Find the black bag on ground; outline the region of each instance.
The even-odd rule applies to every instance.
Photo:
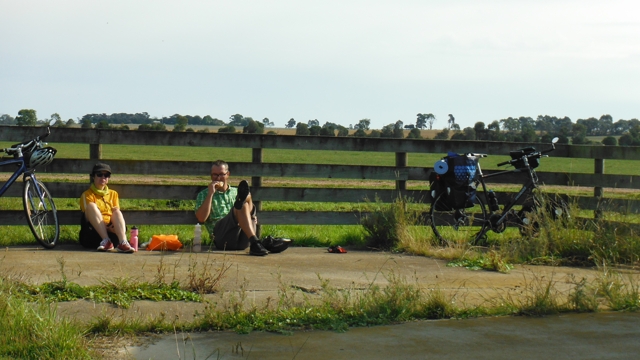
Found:
[[[275,238],[271,236],[266,236],[262,241],[263,246],[271,253],[278,253],[282,252],[287,249],[292,242],[292,239],[280,238]]]

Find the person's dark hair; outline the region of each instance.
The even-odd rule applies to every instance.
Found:
[[[212,163],[212,167],[215,166],[224,166],[228,169],[227,170],[229,169],[228,163],[223,160],[217,160]]]

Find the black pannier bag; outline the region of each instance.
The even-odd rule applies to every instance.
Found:
[[[446,160],[448,168],[446,173],[441,175],[434,172],[430,179],[432,194],[434,198],[442,193],[446,194],[446,202],[441,204],[442,207],[448,207],[445,209],[435,209],[438,211],[447,211],[445,210],[468,208],[473,207],[476,201],[476,194],[475,181],[477,174],[477,159],[464,155],[459,155],[455,153],[451,153],[442,160]]]
[[[463,186],[461,187],[450,187],[450,191],[448,195],[449,203],[454,209],[470,208],[474,206],[476,201],[476,189],[471,186]]]
[[[524,161],[521,160],[522,156],[532,154],[537,150],[533,147],[523,148],[518,150],[510,151],[510,155],[512,160],[521,159],[513,164],[518,170],[525,167]],[[539,158],[529,158],[529,164],[531,168],[537,168],[540,164]]]
[[[445,201],[437,203],[436,211],[448,211],[452,209],[449,203],[447,186],[444,179],[443,175],[440,175],[435,172],[431,172],[429,180],[432,200],[434,200],[443,193],[445,194]]]

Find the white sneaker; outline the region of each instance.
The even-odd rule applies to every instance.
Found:
[[[105,240],[104,238],[97,249],[99,251],[107,251],[113,249],[114,247],[112,243],[109,238],[106,238]]]

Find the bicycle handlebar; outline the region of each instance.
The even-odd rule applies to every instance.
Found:
[[[546,150],[540,151],[536,151],[532,153],[528,154],[524,154],[520,157],[516,159],[513,159],[499,163],[498,162],[497,166],[502,166],[510,164],[513,164],[518,161],[525,158],[529,159],[534,158],[548,157],[548,155],[543,155],[545,154],[555,150],[555,143],[552,143],[552,148]]]
[[[555,147],[545,150],[540,152],[542,153],[540,154],[545,154],[555,150]]]
[[[23,148],[30,147],[35,141],[36,145],[42,146],[41,140],[45,138],[50,135],[50,127],[47,126],[47,131],[45,134],[37,136],[36,138],[17,144],[13,145],[16,147],[0,149],[0,151],[5,152],[10,155],[16,153],[14,152],[20,151],[20,153]]]
[[[472,157],[481,158],[488,157],[488,155],[487,154],[479,153],[466,153],[465,155]]]
[[[45,138],[49,136],[51,132],[50,133],[50,128],[51,127],[47,126],[47,133],[39,136],[36,138],[38,142],[39,141],[40,141]]]
[[[473,155],[477,157],[482,157],[480,158],[487,157],[489,156],[487,154],[474,153]]]

